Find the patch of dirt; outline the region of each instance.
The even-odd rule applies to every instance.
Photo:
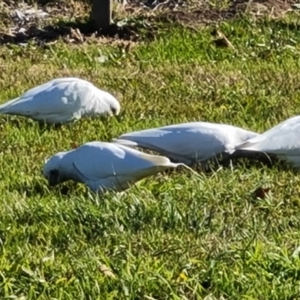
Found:
[[[154,23],[152,26],[137,24],[133,22],[119,26],[118,24],[113,24],[107,28],[94,31],[90,22],[83,23],[81,22],[61,22],[51,25],[47,25],[43,27],[38,26],[35,24],[25,27],[23,27],[19,30],[14,32],[0,33],[0,44],[19,44],[26,43],[30,41],[34,41],[41,46],[49,43],[53,43],[60,38],[69,43],[79,44],[102,37],[114,40],[116,39],[126,41],[131,41],[135,42],[144,39],[151,40],[154,36],[157,29]],[[139,32],[144,31],[142,36]]]
[[[94,26],[88,18],[85,20],[77,18],[78,22],[70,22],[54,21],[60,18],[74,15],[74,11],[70,8],[69,4],[64,5],[49,1],[43,0],[46,4],[38,6],[40,14],[46,14],[46,16],[38,17],[36,12],[33,17],[25,14],[28,9],[23,4],[22,9],[18,6],[17,2],[7,1],[6,14],[0,12],[0,19],[6,20],[5,25],[0,32],[0,45],[11,43],[18,44],[33,41],[40,45],[54,42],[59,38],[63,38],[66,42],[73,43],[83,43],[91,39],[94,41],[100,37],[104,37],[111,40],[119,40],[136,42],[142,40],[150,40],[154,38],[157,31],[162,25],[178,23],[185,25],[192,26],[219,22],[223,20],[231,19],[246,12],[256,16],[268,14],[279,15],[291,10],[291,6],[295,1],[262,0],[252,1],[238,0],[232,1],[226,9],[219,10],[209,6],[206,1],[201,1],[195,6],[189,7],[184,0],[146,0],[142,1],[134,0],[123,0],[121,5],[123,12],[127,13],[127,18],[114,18],[116,22],[106,29],[94,30]]]
[[[259,16],[264,15],[278,16],[292,10],[292,4],[294,4],[298,1],[287,0],[283,1],[277,0],[259,0],[253,1],[238,0],[234,1],[233,6],[238,10],[249,13],[253,15]]]

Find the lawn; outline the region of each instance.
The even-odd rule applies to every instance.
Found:
[[[113,118],[87,119],[59,129],[42,129],[33,121],[19,117],[1,116],[0,121],[0,244],[0,299],[165,299],[300,299],[300,259],[296,250],[300,245],[300,178],[295,171],[283,166],[268,167],[258,163],[252,164],[242,160],[232,168],[221,168],[196,176],[185,169],[148,178],[124,192],[95,195],[82,185],[69,182],[55,188],[49,188],[41,173],[44,160],[58,151],[69,150],[72,146],[95,140],[108,141],[124,132],[189,121],[209,121],[237,125],[260,133],[300,111],[300,49],[299,16],[296,12],[273,16],[257,16],[246,14],[219,21],[216,27],[233,45],[220,47],[212,33],[217,24],[177,21],[169,22],[163,18],[146,18],[144,13],[126,22],[139,24],[139,37],[134,41],[116,39],[108,37],[90,38],[83,42],[73,42],[62,36],[48,44],[30,40],[25,43],[2,43],[0,50],[0,103],[16,97],[28,89],[56,77],[65,76],[76,76],[89,80],[101,88],[109,91],[120,99],[122,110],[120,116]]]

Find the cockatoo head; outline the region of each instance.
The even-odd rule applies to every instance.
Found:
[[[112,116],[116,116],[119,115],[120,111],[120,104],[117,99],[113,97],[114,98],[110,99],[109,103],[110,109],[110,113],[108,113]]]
[[[106,112],[111,116],[117,116],[120,112],[120,104],[118,100],[111,94],[105,91],[101,91],[101,94],[99,94],[98,103],[97,101],[96,108],[96,113],[98,113],[103,114],[101,113]]]
[[[44,177],[48,180],[48,184],[51,186],[55,186],[62,182],[66,181],[61,165],[61,160],[63,156],[64,152],[62,152],[53,156],[49,159],[46,160],[43,169],[43,173]]]

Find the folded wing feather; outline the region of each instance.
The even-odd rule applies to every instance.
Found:
[[[108,143],[92,142],[84,145],[75,151],[71,159],[80,173],[84,175],[84,178],[92,181],[103,179],[115,176],[125,176],[134,178],[142,174],[147,174],[148,169],[151,175],[151,169],[157,171],[156,167],[163,169],[168,167],[172,167],[173,165],[168,158],[150,155],[124,146]]]
[[[0,113],[12,114],[28,116],[35,116],[40,115],[40,119],[46,118],[49,115],[54,115],[56,114],[64,119],[64,115],[70,116],[75,112],[80,109],[80,106],[88,105],[84,101],[91,99],[93,95],[95,87],[87,81],[76,78],[58,78],[33,88],[29,90],[19,97],[0,105]],[[78,101],[79,98],[82,101]]]

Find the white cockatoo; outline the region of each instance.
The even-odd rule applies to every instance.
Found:
[[[59,152],[46,161],[43,170],[43,174],[48,181],[50,186],[54,186],[65,181],[72,180],[76,182],[80,182],[86,184],[91,190],[95,192],[107,190],[114,190],[119,191],[127,189],[132,184],[144,178],[155,174],[161,171],[183,165],[170,162],[169,158],[147,154],[131,148],[113,143],[95,141],[84,144],[76,149],[64,152]]]
[[[260,135],[249,140],[239,144],[234,147],[236,151],[262,152],[268,155],[276,156],[279,160],[285,161],[289,163],[296,168],[300,168],[300,116],[295,116],[284,121],[266,131]]]
[[[260,134],[254,132],[245,130],[241,128],[230,125],[205,122],[191,122],[138,131],[123,134],[112,141],[116,143],[132,147],[138,147],[155,151],[169,158],[173,161],[180,162],[189,165],[199,162],[205,165],[211,159],[216,157],[221,154],[230,154],[233,150],[227,146],[241,143]]]
[[[0,105],[0,114],[6,114],[23,116],[28,117],[40,122],[56,124],[61,124],[82,118],[80,117],[102,115],[100,114],[118,115],[120,110],[120,105],[117,99],[109,93],[99,89],[91,83],[83,79],[72,77],[57,78],[29,90],[19,97]]]

